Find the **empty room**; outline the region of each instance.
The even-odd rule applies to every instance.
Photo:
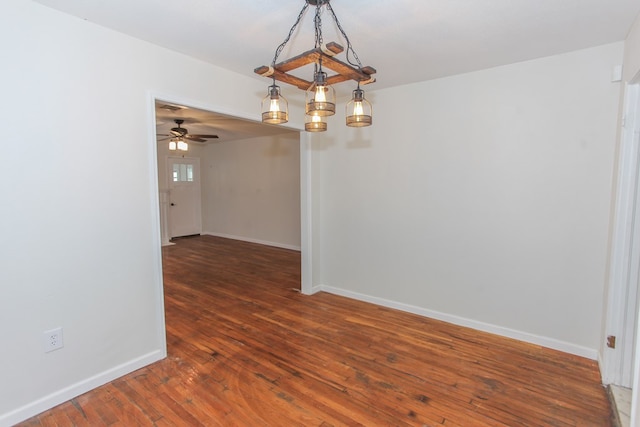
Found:
[[[4,43],[2,123],[5,131],[0,286],[0,319],[5,331],[0,357],[0,426],[28,425],[519,426],[640,426],[640,341],[637,336],[640,230],[638,175],[640,170],[640,0],[528,0],[367,2],[362,0],[157,1],[5,0],[0,22]]]

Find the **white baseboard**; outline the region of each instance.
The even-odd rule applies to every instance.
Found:
[[[156,350],[91,377],[69,386],[9,412],[0,415],[0,427],[9,427],[34,416],[89,391],[105,384],[127,374],[166,357],[166,352],[162,350]]]
[[[250,238],[242,236],[232,235],[222,233],[208,232],[202,232],[201,234],[237,240],[260,244],[268,246],[276,247],[286,249],[297,251],[301,251],[301,246],[298,246],[281,243],[261,240],[257,239]]]
[[[322,291],[374,304],[407,312],[469,328],[502,336],[537,345],[594,360],[598,360],[599,355],[597,350],[558,340],[551,338],[528,333],[465,318],[440,312],[420,307],[350,291],[339,288],[323,285],[317,285],[312,288],[312,294],[318,292]]]

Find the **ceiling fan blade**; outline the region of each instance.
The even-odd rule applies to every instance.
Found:
[[[202,142],[206,142],[206,139],[197,138],[193,136],[189,135],[188,135],[184,137],[190,141]]]
[[[217,135],[198,134],[197,134],[190,134],[186,136],[189,138],[219,138],[219,136]]]
[[[166,137],[158,139],[158,141],[164,141],[174,137],[170,136],[166,136]]]

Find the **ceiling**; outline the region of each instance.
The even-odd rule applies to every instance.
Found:
[[[203,144],[220,143],[243,139],[248,139],[260,136],[272,136],[290,132],[295,132],[279,126],[268,125],[253,121],[198,109],[186,106],[156,100],[156,133],[160,142],[169,140],[170,129],[177,126],[174,120],[179,119],[185,120],[181,127],[186,128],[190,134],[206,134],[219,135],[217,139],[209,139]],[[199,144],[193,141],[187,141],[191,144]]]
[[[364,66],[372,66],[377,70],[376,81],[369,90],[387,88],[571,51],[624,40],[633,21],[640,11],[640,0],[335,0],[331,0],[332,7]],[[147,0],[34,0],[40,3],[95,23],[257,79],[268,80],[253,73],[254,68],[271,63],[276,48],[285,38],[304,4],[304,0],[191,0],[169,1]],[[314,47],[313,7],[310,7],[279,59],[285,59]],[[335,41],[347,46],[326,12],[323,16],[323,34],[325,42]],[[349,83],[342,83],[336,88],[340,94],[347,94],[353,89]],[[210,129],[191,133],[212,133]]]

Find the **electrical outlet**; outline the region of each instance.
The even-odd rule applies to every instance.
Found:
[[[43,343],[45,352],[50,352],[59,349],[63,347],[63,336],[62,332],[63,332],[61,327],[43,332]]]

